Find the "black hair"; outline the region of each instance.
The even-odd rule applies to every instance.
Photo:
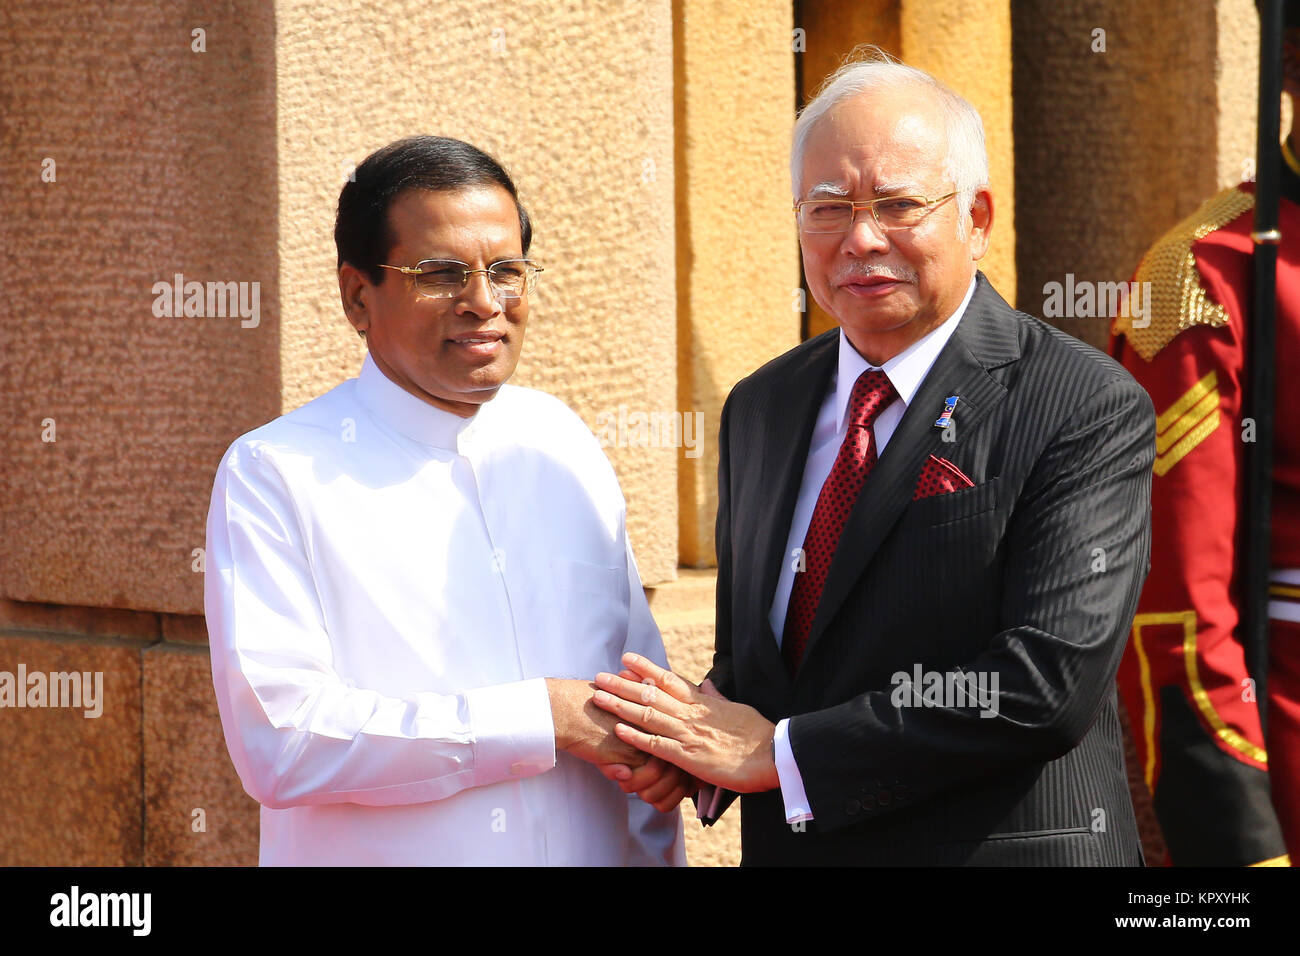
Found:
[[[408,188],[444,191],[494,184],[506,190],[515,202],[519,218],[523,255],[527,256],[531,241],[531,224],[528,214],[518,199],[515,185],[506,171],[493,157],[469,144],[452,138],[425,135],[402,139],[377,150],[356,167],[354,176],[344,185],[339,198],[334,234],[340,268],[345,261],[360,270],[375,284],[382,281],[384,273],[378,264],[385,261],[394,241],[389,228],[388,211],[395,198]]]

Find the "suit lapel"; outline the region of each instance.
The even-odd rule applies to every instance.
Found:
[[[930,454],[949,455],[973,434],[978,423],[1005,398],[1006,390],[987,370],[1019,359],[1016,315],[979,273],[975,292],[953,335],[930,369],[865,483],[846,524],[832,562],[810,634],[805,661],[911,498],[920,469]],[[940,428],[933,427],[947,396],[961,397],[954,416],[955,442],[943,442]]]
[[[789,373],[789,387],[770,395],[771,404],[766,412],[761,442],[755,442],[763,451],[755,460],[765,471],[761,488],[774,490],[772,507],[757,524],[752,582],[757,585],[757,624],[763,636],[757,642],[761,666],[770,681],[789,683],[789,677],[781,656],[777,638],[768,624],[768,614],[783,563],[791,558],[785,553],[790,527],[816,420],[827,386],[837,364],[839,332],[837,328],[811,341],[802,362]]]

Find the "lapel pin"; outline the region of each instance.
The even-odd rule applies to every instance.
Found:
[[[958,401],[959,397],[955,395],[946,398],[944,409],[941,415],[934,423],[935,427],[942,428],[948,428],[952,423],[953,412]]]

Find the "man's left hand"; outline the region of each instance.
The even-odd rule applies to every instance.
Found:
[[[597,768],[609,779],[617,783],[625,793],[637,795],[640,799],[664,813],[674,810],[684,799],[697,791],[701,785],[692,776],[678,767],[658,758],[651,757],[642,766],[630,771],[630,776],[621,776],[618,771],[630,769],[619,765],[605,765]]]
[[[749,706],[706,695],[692,684],[637,654],[624,654],[623,665],[643,679],[640,683],[608,673],[597,674],[594,704],[629,723],[618,723],[614,731],[620,739],[646,753],[672,763],[698,779],[744,794],[779,788],[773,745],[775,725]]]

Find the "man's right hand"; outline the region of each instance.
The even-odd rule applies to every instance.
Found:
[[[658,758],[652,757],[632,773],[618,765],[607,765],[600,768],[602,773],[609,779],[616,782],[625,793],[633,793],[662,812],[670,812],[685,798],[694,794],[700,789],[700,782],[679,768]],[[698,688],[705,696],[727,700],[707,677]],[[639,674],[625,669],[618,675],[628,680],[640,680]]]
[[[620,769],[610,770],[615,780],[631,779],[633,769],[648,761],[648,755],[619,739],[613,731],[618,718],[596,706],[592,700],[596,687],[594,683],[582,680],[546,678],[555,733],[556,748],[598,766],[621,765]]]

